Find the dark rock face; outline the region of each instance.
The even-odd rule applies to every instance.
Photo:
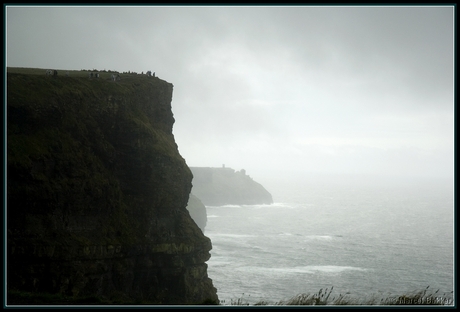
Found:
[[[273,200],[271,194],[261,185],[248,176],[244,170],[236,171],[232,168],[190,167],[193,174],[193,183],[192,193],[201,200],[204,205],[217,206],[225,205],[229,204],[238,205],[267,204],[272,204]]]
[[[7,73],[7,290],[68,295],[72,297],[96,296],[113,302],[163,304],[197,304],[205,302],[218,302],[216,291],[207,275],[207,261],[210,257],[211,242],[195,224],[186,208],[191,188],[192,174],[178,151],[172,132],[174,120],[171,108],[173,85],[157,78],[143,76],[127,78],[116,82],[74,77],[53,78],[44,76]]]

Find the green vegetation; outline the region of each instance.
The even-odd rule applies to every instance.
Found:
[[[92,69],[71,70],[65,69],[56,69],[58,72],[58,76],[65,76],[68,74],[69,77],[81,77],[88,78],[91,72],[100,74],[100,78],[106,78],[110,79],[112,74],[123,74],[124,76],[129,75],[139,75],[134,72],[127,72],[121,73],[117,71],[113,70],[109,70],[103,69],[104,70]],[[32,75],[45,75],[45,71],[49,69],[45,68],[36,68],[14,67],[8,67],[7,70],[8,73],[14,73]]]
[[[266,301],[260,301],[254,304],[254,306],[297,306],[312,305],[319,306],[323,305],[332,306],[340,306],[344,305],[351,306],[382,306],[405,305],[421,305],[425,306],[430,305],[452,306],[454,304],[452,296],[453,292],[440,294],[438,289],[434,292],[429,292],[429,286],[423,290],[413,291],[415,292],[399,295],[388,295],[384,297],[380,295],[374,295],[369,298],[367,296],[357,297],[346,294],[333,295],[333,287],[319,290],[318,293],[310,294],[303,293],[292,297],[292,298],[273,303]],[[241,306],[249,306],[248,299],[244,299],[244,293],[243,297],[231,300],[230,305]],[[226,305],[225,301],[220,304]]]

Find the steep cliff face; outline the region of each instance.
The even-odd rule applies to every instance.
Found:
[[[231,204],[235,205],[272,204],[273,202],[271,194],[260,184],[247,175],[244,170],[236,171],[232,168],[190,167],[193,174],[193,183],[192,193],[202,201],[206,205],[217,206]]]
[[[7,283],[9,291],[59,294],[75,297],[96,296],[112,302],[136,302],[158,304],[194,304],[218,301],[216,291],[207,275],[207,261],[210,257],[211,242],[195,224],[186,208],[191,188],[192,174],[178,151],[172,132],[174,120],[171,108],[173,86],[168,82],[144,75],[123,75],[120,81],[111,81],[108,74],[97,79],[89,79],[86,73],[81,77],[76,74],[54,77],[42,75],[7,73]]]

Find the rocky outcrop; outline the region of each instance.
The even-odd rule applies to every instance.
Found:
[[[193,221],[186,207],[191,189],[192,174],[179,152],[172,133],[174,120],[171,108],[173,85],[157,78],[144,75],[122,76],[118,82],[102,78],[97,80],[88,79],[87,74],[52,77],[46,75],[42,75],[7,73],[7,291],[58,294],[76,298],[95,296],[109,302],[163,304],[197,304],[205,302],[218,302],[216,290],[207,274],[207,261],[210,257],[211,242]]]
[[[191,193],[190,196],[187,206],[187,209],[189,212],[192,218],[198,226],[203,232],[204,233],[207,222],[207,214],[205,205],[201,202],[201,200]]]
[[[273,200],[271,194],[260,184],[247,175],[244,169],[237,171],[231,168],[221,167],[223,168],[203,167],[190,167],[193,174],[192,189],[193,194],[201,200],[204,205],[217,206],[232,204],[237,205],[272,204]]]

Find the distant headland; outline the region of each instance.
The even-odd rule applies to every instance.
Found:
[[[192,193],[201,200],[204,205],[214,206],[231,205],[242,205],[269,204],[273,203],[272,195],[260,184],[247,175],[245,170],[236,171],[223,165],[222,167],[190,167],[193,175],[192,186]]]

